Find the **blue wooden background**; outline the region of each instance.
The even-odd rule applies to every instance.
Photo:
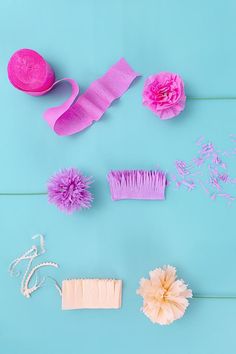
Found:
[[[190,193],[168,189],[166,202],[125,201],[115,203],[111,201],[105,174],[111,169],[140,168],[152,169],[158,165],[165,170],[170,170],[176,158],[190,159],[196,152],[195,140],[202,134],[221,148],[227,148],[229,134],[236,131],[236,101],[188,101],[185,111],[179,119],[163,122],[142,106],[141,95],[144,79],[147,75],[164,70],[178,72],[185,80],[187,96],[236,95],[235,1],[194,0],[120,0],[52,1],[7,0],[0,3],[0,91],[1,113],[0,144],[0,192],[44,191],[49,177],[60,168],[74,166],[80,168],[85,174],[94,176],[95,182],[92,189],[95,198],[93,209],[68,216],[47,203],[47,196],[21,197],[0,196],[0,279],[1,283],[0,352],[6,354],[52,354],[76,353],[91,354],[145,353],[184,354],[234,354],[236,301],[212,300],[192,300],[184,318],[167,327],[154,326],[139,310],[142,300],[135,294],[140,278],[156,267],[168,263],[176,266],[193,291],[201,294],[236,295],[236,271],[235,204],[228,208],[224,201],[213,203],[200,191]],[[8,82],[6,68],[10,55],[16,50],[23,47],[35,49],[45,56],[55,69],[58,78],[71,77],[78,80],[82,91],[123,55],[142,76],[119,101],[114,104],[100,121],[81,134],[64,138],[56,136],[42,119],[42,113],[47,108],[62,101],[70,93],[61,89],[39,98],[33,98],[14,89]],[[60,311],[60,297],[50,281],[28,301],[19,292],[20,279],[11,279],[6,271],[10,261],[32,244],[31,235],[45,233],[47,253],[42,259],[54,260],[60,264],[60,270],[50,272],[59,280],[75,277],[116,277],[124,280],[123,305],[121,311]],[[235,159],[231,158],[231,173],[236,175]]]

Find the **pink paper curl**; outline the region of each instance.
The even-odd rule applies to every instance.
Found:
[[[8,77],[13,86],[26,93],[33,96],[40,96],[50,91],[60,82],[66,82],[70,84],[72,89],[70,97],[62,104],[56,107],[47,109],[44,114],[44,118],[55,132],[59,135],[64,136],[71,135],[79,132],[90,126],[93,122],[99,120],[114,100],[122,96],[129,87],[133,81],[139,74],[134,71],[129,65],[123,57],[115,64],[100,78],[94,81],[84,93],[77,98],[79,91],[79,86],[75,80],[68,78],[55,81],[55,76],[54,71],[41,55],[34,51],[29,49],[21,49],[13,54],[8,64]]]

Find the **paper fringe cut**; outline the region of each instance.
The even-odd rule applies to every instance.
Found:
[[[112,200],[131,199],[161,200],[165,199],[166,175],[164,172],[160,171],[129,170],[122,170],[120,171],[110,171],[108,175],[108,182],[109,182]]]
[[[51,127],[58,135],[65,136],[74,134],[79,132],[90,126],[94,121],[98,121],[103,115],[112,103],[115,100],[122,96],[129,87],[133,81],[139,74],[134,71],[129,65],[123,57],[115,64],[100,78],[93,82],[85,92],[81,96],[77,98],[79,91],[79,87],[75,80],[67,78],[56,81],[53,69],[51,67],[41,55],[34,51],[29,49],[20,49],[12,55],[8,64],[8,76],[11,83],[18,89],[32,96],[40,96],[52,90],[57,83],[65,82],[69,83],[72,89],[70,97],[62,104],[56,107],[47,109],[44,114],[45,119]]]
[[[70,280],[64,280],[62,283],[62,310],[83,309],[118,309],[121,307],[122,295],[122,280],[106,279],[74,279]]]
[[[32,237],[32,239],[40,238],[40,247],[34,245],[22,255],[17,258],[10,264],[9,271],[11,276],[19,276],[21,272],[17,271],[16,273],[15,269],[22,261],[26,260],[28,263],[26,270],[22,278],[21,285],[21,291],[22,295],[28,298],[32,295],[32,293],[39,289],[45,281],[45,277],[39,281],[38,278],[37,273],[40,268],[48,266],[57,268],[60,266],[54,262],[43,262],[37,265],[32,268],[32,264],[34,260],[45,252],[44,243],[44,239],[43,235],[39,234]],[[36,275],[36,280],[33,286],[29,287],[32,278],[35,273]]]

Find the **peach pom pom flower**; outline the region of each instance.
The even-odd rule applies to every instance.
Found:
[[[148,77],[144,84],[143,97],[143,104],[151,110],[158,116],[163,120],[171,119],[178,115],[184,110],[185,106],[186,98],[184,88],[184,84],[182,78],[178,74],[167,72],[160,72],[160,73]]]
[[[189,304],[188,298],[192,298],[192,292],[183,281],[176,279],[176,269],[173,267],[168,265],[154,270],[149,273],[151,279],[141,279],[140,283],[140,287],[137,291],[137,294],[143,297],[143,305],[142,310],[147,317],[154,323],[157,323],[161,325],[167,325],[180,318],[184,315],[185,311]]]

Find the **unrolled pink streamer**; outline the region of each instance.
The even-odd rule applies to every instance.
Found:
[[[79,87],[75,80],[67,78],[55,81],[55,76],[53,70],[43,57],[33,50],[26,49],[22,49],[13,54],[8,65],[8,76],[11,83],[18,89],[28,94],[35,96],[43,95],[53,89],[55,85],[61,82],[66,82],[70,84],[72,89],[70,97],[62,104],[56,107],[47,109],[44,114],[45,119],[51,127],[58,135],[65,136],[74,134],[83,130],[88,127],[95,121],[99,120],[114,100],[122,96],[129,87],[133,81],[139,74],[134,71],[129,65],[123,57],[115,64],[100,78],[94,81],[84,93],[77,98],[79,91]]]

